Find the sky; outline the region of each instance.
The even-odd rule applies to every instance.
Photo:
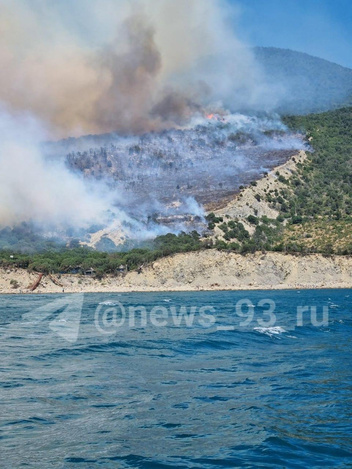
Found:
[[[352,0],[227,0],[238,7],[237,31],[242,39],[254,46],[268,46],[291,49],[307,53],[352,68]]]

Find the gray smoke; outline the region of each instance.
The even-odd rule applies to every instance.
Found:
[[[73,3],[66,0],[60,2],[33,0],[0,0],[0,28],[2,39],[0,47],[0,64],[3,72],[0,79],[0,100],[12,110],[30,112],[38,119],[42,120],[54,136],[67,136],[116,131],[126,133],[142,132],[170,127],[184,123],[195,113],[216,103],[234,111],[242,108],[268,110],[274,105],[276,92],[267,86],[250,50],[237,40],[229,19],[235,14],[223,0],[141,0],[133,2],[125,0],[77,0]]]
[[[236,13],[224,0],[96,0],[84,1],[0,0],[0,65],[3,72],[0,76],[0,227],[31,220],[43,225],[87,227],[92,223],[125,225],[133,233],[143,231],[143,226],[122,208],[131,205],[119,187],[109,190],[107,185],[71,172],[60,160],[47,160],[42,151],[41,142],[48,139],[111,132],[130,135],[175,128],[185,128],[208,113],[242,109],[268,111],[275,106],[278,91],[267,85],[250,50],[237,39],[230,21]],[[202,213],[202,209],[190,198],[184,205],[193,208],[194,213]]]

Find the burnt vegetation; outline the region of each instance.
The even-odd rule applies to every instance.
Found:
[[[66,163],[68,167],[82,174],[87,178],[100,179],[109,179],[112,188],[122,189],[126,200],[131,199],[134,206],[137,201],[150,202],[156,200],[166,204],[178,199],[193,197],[201,204],[213,203],[233,194],[244,184],[248,183],[263,173],[263,168],[272,168],[286,161],[302,144],[299,137],[277,127],[281,125],[277,120],[272,121],[253,117],[241,122],[241,116],[231,122],[231,115],[227,120],[219,116],[187,129],[173,129],[130,137],[107,135],[95,141],[85,137],[77,141],[73,139],[67,147]],[[95,144],[90,149],[82,151],[76,149],[85,142]],[[128,208],[128,212],[134,212],[133,206]]]
[[[291,129],[305,132],[312,149],[304,163],[298,163],[295,172],[289,180],[276,175],[283,184],[283,188],[266,192],[266,201],[280,212],[276,219],[251,215],[246,219],[246,225],[253,227],[251,235],[240,220],[218,217],[213,212],[207,216],[208,230],[202,238],[197,232],[164,235],[137,248],[124,252],[106,253],[83,247],[78,247],[78,243],[72,242],[70,246],[64,247],[53,240],[46,240],[34,235],[27,225],[23,225],[15,230],[6,229],[0,232],[1,266],[7,268],[22,268],[45,273],[84,273],[89,269],[98,277],[107,274],[119,275],[126,271],[140,269],[162,257],[178,253],[196,251],[206,249],[215,249],[239,252],[244,254],[257,251],[275,251],[295,253],[314,253],[352,255],[352,247],[352,108],[345,108],[338,110],[315,115],[286,117],[285,122]],[[220,229],[222,236],[215,239],[213,235],[215,229]]]

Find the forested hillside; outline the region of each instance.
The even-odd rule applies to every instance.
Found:
[[[298,168],[297,175],[290,180],[290,187],[293,191],[293,196],[288,197],[288,205],[298,218],[302,218],[302,223],[291,231],[285,231],[285,243],[289,242],[304,250],[311,250],[352,254],[352,118],[352,108],[345,108],[336,111],[315,115],[285,118],[286,123],[293,128],[305,130],[308,138],[314,150],[305,164]]]
[[[297,162],[295,169],[287,179],[279,171],[275,172],[279,184],[263,194],[254,194],[257,201],[263,201],[279,214],[275,219],[250,215],[246,221],[255,228],[251,236],[243,233],[243,225],[240,219],[228,221],[211,217],[210,229],[216,226],[223,232],[222,241],[224,249],[227,241],[227,248],[236,249],[242,252],[253,252],[257,250],[295,252],[299,253],[352,254],[352,108],[344,108],[339,110],[304,116],[291,116],[284,119],[286,125],[305,134],[310,148],[307,159],[302,163]],[[239,237],[232,228],[234,221],[242,230]]]
[[[276,110],[282,114],[305,114],[326,111],[352,104],[352,70],[330,62],[307,54],[294,51],[268,47],[270,48],[254,48],[255,56],[265,72],[268,82],[283,90],[279,100],[279,105]]]

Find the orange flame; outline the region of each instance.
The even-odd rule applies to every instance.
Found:
[[[208,114],[207,117],[207,119],[213,119],[214,118],[214,114]]]

